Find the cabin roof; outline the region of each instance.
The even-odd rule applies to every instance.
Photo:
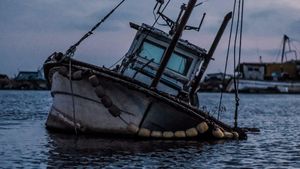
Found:
[[[148,31],[153,35],[157,35],[159,37],[163,40],[171,41],[171,39],[172,37],[168,34],[161,30],[153,27],[146,24],[143,24],[140,26],[134,23],[130,22],[130,26],[135,29],[137,30]],[[206,50],[195,45],[187,41],[188,40],[179,39],[178,44],[176,45],[180,45],[177,47],[186,48],[188,49],[197,55],[200,56],[205,56],[206,52]]]

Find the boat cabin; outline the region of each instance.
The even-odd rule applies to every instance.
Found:
[[[172,37],[168,34],[158,29],[152,27],[148,25],[144,24],[140,26],[130,22],[130,26],[138,31],[128,52],[125,57],[119,70],[123,75],[127,76],[139,81],[148,86],[150,86],[153,79],[154,78],[162,60],[164,53],[168,47]],[[158,90],[176,96],[181,92],[188,92],[188,88],[192,79],[193,79],[201,63],[204,59],[206,55],[206,51],[203,49],[184,40],[179,40],[175,49],[169,61],[161,79],[157,87]]]
[[[240,71],[239,73],[241,78],[249,80],[264,80],[265,76],[266,68],[266,64],[264,63],[241,63],[240,66],[239,64],[237,69],[236,67],[236,71]]]
[[[239,69],[240,78],[248,80],[261,80],[282,81],[287,81],[291,80],[298,81],[300,80],[300,62],[294,61],[287,61],[289,62],[277,63],[243,63],[239,65],[238,66],[236,70],[237,72]]]

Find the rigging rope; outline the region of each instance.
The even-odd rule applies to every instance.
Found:
[[[65,55],[66,56],[61,60],[65,59],[65,57],[71,57],[73,56],[76,50],[77,46],[79,46],[82,41],[83,41],[91,35],[93,34],[93,31],[97,29],[111,14],[126,0],[123,0],[115,7],[103,18],[102,18],[100,22],[99,22],[88,32],[77,42],[73,45],[66,51]]]
[[[75,134],[76,136],[78,135],[77,131],[76,122],[75,104],[74,95],[73,89],[72,76],[72,62],[70,58],[69,60],[69,83],[72,96],[71,99],[72,97],[72,108],[73,122]]]
[[[92,35],[94,30],[96,30],[111,14],[126,0],[123,0],[114,8],[103,18],[102,18],[100,22],[99,22],[88,32],[77,42],[69,48],[66,52],[64,56],[61,60],[62,62],[65,58],[69,58],[73,57],[77,47],[79,46],[82,41],[83,41],[91,35]],[[69,83],[72,96],[72,111],[74,128],[76,136],[78,135],[76,124],[76,115],[75,104],[73,87],[72,78],[72,61],[73,60],[69,59]]]
[[[239,51],[238,65],[240,65],[241,62],[242,48],[243,31],[243,24],[244,20],[243,22],[244,14],[244,0],[242,0],[241,3],[242,3],[241,6],[241,16],[240,29],[239,50]],[[237,89],[239,89],[239,80],[240,76],[238,74],[237,83]],[[238,68],[238,72],[240,72],[240,66]]]
[[[244,5],[244,0],[239,0],[238,11],[239,11],[238,14],[236,33],[236,38],[234,44],[234,61],[235,65],[234,67],[238,66],[237,70],[239,73],[240,67],[240,62],[241,54],[242,36],[243,20],[243,15],[244,9],[243,11]],[[234,126],[236,129],[238,125],[237,122],[238,117],[239,99],[240,101],[239,96],[239,75],[237,78],[234,70],[234,74],[235,98],[236,104],[234,118]],[[239,47],[238,60],[238,65],[236,65],[236,47],[237,49],[236,43],[237,43],[236,41],[238,34],[239,34]],[[239,27],[239,25],[240,27],[240,35],[239,32],[238,33]]]
[[[223,78],[222,81],[222,87],[220,97],[218,109],[218,116],[217,118],[219,121],[220,115],[222,102],[224,90],[225,83],[225,79],[227,71],[228,63],[229,56],[231,43],[233,28],[235,16],[236,0],[234,0],[233,13],[231,24],[229,37],[228,41],[228,45],[227,49],[225,65]]]
[[[291,46],[295,48],[295,50],[296,54],[295,52],[296,60],[298,59],[298,53],[300,53],[300,49],[299,51],[297,46],[296,48],[296,45],[293,43],[291,43]]]
[[[233,79],[234,83],[235,99],[235,104],[234,123],[234,127],[237,128],[238,109],[239,105],[239,91],[238,93],[239,87],[239,73],[237,76],[235,68],[237,67],[237,72],[240,72],[240,67],[242,51],[241,52],[242,46],[243,23],[244,13],[244,0],[239,0],[238,3],[238,7],[236,4],[237,0],[234,0],[233,12],[233,16],[231,24],[230,33],[229,37],[225,64],[224,73],[222,81],[222,85],[225,86],[225,79],[227,71],[229,55],[230,51],[232,35],[234,22],[234,18],[236,11],[236,5],[237,7],[237,21],[233,46],[233,50],[234,68]],[[218,120],[220,117],[221,107],[223,98],[224,88],[222,88],[220,97],[218,113]],[[237,47],[237,43],[239,43],[238,55],[238,59],[236,55],[236,53]],[[236,41],[240,40],[239,41],[239,42]]]
[[[289,36],[290,41],[294,41],[300,43],[300,40],[294,38],[290,38]]]
[[[236,99],[238,96],[237,91],[236,93],[237,87],[236,73],[235,69],[237,65],[236,60],[236,55],[237,41],[239,29],[240,17],[240,0],[239,0],[238,7],[238,11],[237,22],[235,35],[234,42],[233,56],[234,62],[234,68],[233,72],[234,70],[233,77],[234,82],[235,94]]]
[[[277,47],[278,50],[276,56],[275,62],[279,61],[277,60],[281,58],[281,54],[282,50],[281,52],[282,48],[283,44],[284,46],[284,41],[282,38],[281,41],[278,48]]]

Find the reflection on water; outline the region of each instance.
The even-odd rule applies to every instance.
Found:
[[[0,91],[0,161],[1,167],[5,168],[26,167],[30,168],[63,167],[72,167],[95,166],[103,168],[143,168],[163,168],[167,167],[186,168],[290,168],[300,168],[300,135],[299,131],[300,123],[300,95],[242,95],[239,119],[239,124],[246,127],[257,127],[261,129],[261,134],[249,134],[248,140],[240,141],[229,141],[209,142],[187,141],[139,140],[128,139],[106,138],[86,136],[75,136],[48,132],[44,125],[51,102],[51,95],[47,92],[27,92]],[[226,106],[227,112],[221,114],[221,119],[232,125],[234,100],[233,95],[224,95],[224,100],[223,104]],[[201,105],[206,105],[210,108],[214,108],[218,103],[219,94],[202,94]]]
[[[201,143],[194,141],[165,141],[153,140],[149,141],[125,139],[116,139],[88,137],[81,137],[77,138],[64,135],[50,134],[52,139],[51,143],[53,147],[49,152],[48,165],[51,166],[61,167],[72,166],[96,165],[102,167],[122,167],[131,166],[140,167],[144,166],[161,167],[168,167],[172,165],[176,166],[179,162],[184,163],[187,159],[183,157],[187,157],[191,160],[193,160],[192,156],[188,157],[190,153],[201,153],[203,146],[208,143]],[[184,155],[182,157],[178,154]]]

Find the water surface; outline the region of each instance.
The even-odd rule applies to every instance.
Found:
[[[239,125],[245,127],[257,127],[262,131],[258,134],[248,134],[248,140],[238,141],[222,141],[210,142],[188,141],[158,141],[134,140],[110,138],[104,138],[83,136],[77,137],[71,135],[67,135],[48,132],[45,128],[45,123],[52,100],[49,92],[45,91],[40,92],[36,91],[0,91],[0,168],[7,168],[23,167],[30,168],[63,167],[83,167],[88,166],[106,168],[163,168],[167,167],[182,168],[300,168],[300,95],[259,95],[251,94],[241,95],[239,118]],[[200,94],[201,98],[200,102],[205,109],[210,110],[211,114],[217,116],[217,109],[219,101],[219,94],[204,93]],[[220,118],[224,121],[232,125],[233,124],[234,98],[232,94],[224,94],[223,103],[227,111],[220,114]]]

